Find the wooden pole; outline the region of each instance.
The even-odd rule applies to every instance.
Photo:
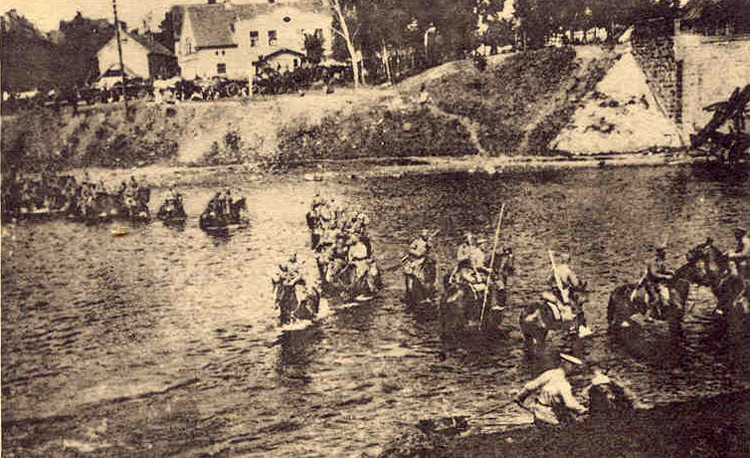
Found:
[[[128,111],[127,99],[126,90],[126,79],[124,66],[123,62],[121,42],[120,35],[120,27],[118,19],[117,11],[116,0],[112,0],[113,6],[117,45],[120,66],[122,79],[123,88],[123,98],[126,115]]]
[[[495,234],[493,248],[487,281],[485,287],[483,301],[480,318],[480,323],[479,328],[482,329],[489,287],[492,277],[493,268],[497,246],[499,238],[500,231],[503,219],[505,203],[504,205],[503,203],[499,217],[498,223]]]

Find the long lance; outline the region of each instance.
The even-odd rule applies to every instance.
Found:
[[[562,299],[565,300],[563,296],[563,290],[562,283],[557,270],[554,259],[553,253],[551,249],[548,250],[548,251],[552,266],[555,280]]]
[[[486,305],[490,282],[491,281],[494,263],[497,246],[499,240],[499,236],[504,214],[504,210],[505,204],[503,203],[499,217],[494,239],[493,250],[491,256],[491,260],[489,268],[489,272],[487,275],[487,280],[484,293],[483,301],[480,318],[480,323],[479,328],[482,329],[485,312]]]

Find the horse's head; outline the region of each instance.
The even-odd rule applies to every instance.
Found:
[[[245,211],[247,210],[246,199],[247,198],[243,197],[238,200],[232,204],[233,209],[237,215],[240,211]]]
[[[696,274],[696,283],[708,286],[712,284],[715,280],[724,276],[729,269],[728,260],[725,254],[720,250],[714,246],[712,238],[708,237],[706,241],[689,250],[686,256],[688,265],[694,266]]]

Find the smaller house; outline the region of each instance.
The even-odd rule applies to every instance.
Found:
[[[179,73],[176,56],[170,51],[147,35],[141,35],[120,31],[120,38],[122,53],[122,58],[126,76],[147,79],[164,79],[172,77]],[[100,77],[104,79],[121,76],[120,60],[118,51],[116,34],[112,32],[112,37],[97,53]]]

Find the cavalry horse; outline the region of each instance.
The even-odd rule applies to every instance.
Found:
[[[232,225],[243,225],[245,222],[241,216],[242,212],[247,210],[246,199],[247,198],[243,197],[229,204],[230,210],[229,215],[221,214],[218,215],[207,208],[200,216],[199,225],[203,230],[220,230],[227,229]]]
[[[375,296],[383,286],[380,271],[374,263],[370,266],[365,274],[357,278],[356,268],[354,264],[349,263],[331,277],[331,281],[324,281],[323,286],[325,292],[333,296],[337,295],[349,301],[363,301],[368,300]],[[323,273],[322,278],[327,278],[325,274],[332,265],[330,262],[320,268]]]
[[[435,296],[436,291],[437,267],[435,259],[429,256],[422,258],[421,264],[416,265],[409,261],[403,266],[403,271],[406,284],[406,290],[405,297],[406,303],[416,306],[430,302]]]
[[[451,273],[444,275],[444,292],[441,298],[439,307],[442,335],[446,338],[455,337],[476,326],[489,332],[498,330],[502,320],[502,313],[508,305],[507,279],[514,274],[514,259],[511,248],[497,253],[493,267],[485,302],[485,293],[484,288],[488,287],[485,279],[481,289],[476,289],[466,282],[450,282]]]
[[[584,295],[587,291],[585,282],[580,287],[570,292],[571,301],[576,304],[579,312],[571,317],[564,317],[555,298],[545,295],[538,301],[527,305],[522,312],[519,319],[519,324],[523,335],[526,349],[530,350],[539,346],[543,346],[550,331],[561,331],[574,329],[577,333],[580,327],[586,325],[583,306],[586,301]]]
[[[187,215],[184,209],[182,198],[178,196],[176,199],[167,199],[160,207],[157,213],[157,219],[164,221],[166,223],[174,223],[183,222],[187,219]]]
[[[750,334],[750,291],[748,291],[749,281],[738,274],[732,263],[724,253],[713,245],[713,240],[709,237],[704,243],[700,244],[691,250],[689,255],[695,258],[697,262],[701,265],[698,284],[709,287],[717,300],[716,313],[725,316],[730,333],[739,336]]]
[[[300,299],[296,293],[296,286],[283,283],[275,285],[275,307],[279,308],[280,312],[280,324],[283,326],[301,320],[311,320],[315,318],[319,312],[320,302],[320,294],[315,288],[305,288],[305,296]]]
[[[608,305],[607,314],[608,330],[612,333],[619,332],[632,316],[637,314],[645,316],[649,309],[648,296],[644,283],[645,279],[637,284],[630,283],[618,286],[610,295]],[[675,271],[673,277],[665,285],[669,292],[669,300],[662,312],[662,317],[658,317],[668,322],[673,330],[678,330],[680,322],[684,316],[691,283],[697,284],[699,279],[696,266],[697,258],[688,253],[687,262]]]

